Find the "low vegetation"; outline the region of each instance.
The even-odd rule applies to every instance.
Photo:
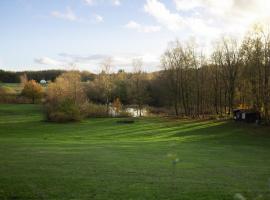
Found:
[[[23,89],[21,94],[26,97],[30,99],[31,99],[33,104],[37,101],[41,99],[44,93],[43,92],[43,87],[38,83],[34,80],[31,80],[26,82],[25,81]]]
[[[78,121],[82,119],[86,114],[87,109],[88,107],[88,103],[84,91],[81,81],[81,77],[79,73],[73,72],[69,72],[71,73],[66,73],[58,77],[55,82],[49,84],[47,89],[46,96],[45,109],[47,120],[52,121],[59,122],[74,121]]]
[[[38,82],[39,82],[44,79],[48,81],[53,81],[59,76],[68,71],[62,70],[52,70],[32,71],[27,71],[19,72],[9,71],[5,71],[0,69],[0,83],[20,83],[21,81],[21,77],[25,75],[27,76],[29,80],[34,80]],[[93,80],[95,76],[95,75],[89,72],[85,71],[81,72],[80,72],[83,81]]]
[[[37,199],[118,199],[181,199],[185,200],[204,199],[210,200],[223,199],[232,199],[243,196],[247,199],[255,199],[266,200],[270,198],[270,189],[269,184],[270,172],[269,168],[270,164],[269,154],[270,146],[269,128],[225,121],[174,120],[163,118],[150,118],[136,119],[134,123],[116,123],[125,120],[114,118],[90,119],[84,120],[80,123],[62,124],[50,123],[43,121],[42,108],[38,105],[0,105],[0,199],[18,199],[22,200]]]
[[[72,0],[50,1],[18,0],[8,1],[0,0],[1,30],[0,67],[8,70],[0,70],[0,200],[270,200],[270,22],[270,0],[147,0],[139,1],[117,0]],[[180,37],[168,43],[167,48],[162,49],[169,36]],[[22,69],[26,66],[34,71],[9,71]],[[35,71],[40,68],[49,70]]]
[[[30,102],[32,101],[27,98],[22,96],[21,94],[22,88],[20,84],[14,84],[0,83],[0,103],[32,103]]]
[[[105,105],[107,114],[109,117],[110,105],[118,98],[124,106],[131,106],[136,107],[140,116],[145,105],[165,113],[179,117],[204,118],[215,115],[219,117],[226,115],[231,116],[234,109],[247,109],[255,112],[259,112],[263,120],[268,124],[270,120],[269,114],[270,106],[270,44],[270,34],[262,25],[255,25],[246,35],[241,43],[234,39],[229,37],[221,38],[213,47],[213,51],[212,55],[208,57],[204,55],[194,42],[190,41],[177,41],[171,42],[167,49],[161,57],[162,70],[157,72],[147,73],[142,70],[143,61],[137,58],[132,61],[134,70],[131,74],[119,69],[117,73],[112,70],[113,64],[111,59],[106,59],[101,63],[102,73],[95,75],[84,72],[73,72],[78,74],[78,80],[80,88],[83,88],[83,97],[93,104]],[[81,114],[81,108],[74,108],[83,105],[75,103],[73,98],[66,95],[67,102],[61,102],[65,105],[58,107],[61,111],[53,114],[52,116],[62,116],[67,111],[62,111],[69,106],[73,106],[71,110],[72,118],[84,118]],[[53,85],[57,80],[59,74],[55,72],[53,77],[50,76]],[[0,77],[8,77],[11,75],[7,72],[0,71]],[[92,116],[104,114],[100,106],[95,106],[100,108],[101,113],[93,114],[94,107],[90,112]],[[65,76],[62,74],[70,74],[62,71],[60,77]],[[68,80],[64,84],[69,85],[73,83],[66,83],[72,80]],[[44,72],[44,76],[50,74],[49,72]],[[23,73],[15,73],[16,77]],[[31,76],[31,72],[26,72]]]

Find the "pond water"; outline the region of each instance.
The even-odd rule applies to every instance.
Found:
[[[131,108],[126,108],[125,111],[129,113],[129,115],[130,113],[132,117],[139,117],[140,116],[140,112],[139,109]],[[147,108],[146,110],[145,108],[141,110],[141,116],[147,116]]]
[[[135,117],[139,117],[140,115],[140,111],[138,109],[131,107],[129,107],[122,110],[125,112],[126,112],[130,114],[130,116]],[[110,107],[110,114],[115,117],[117,116],[117,114],[114,108],[112,107]],[[141,116],[147,116],[148,112],[146,108],[143,108],[141,111]]]

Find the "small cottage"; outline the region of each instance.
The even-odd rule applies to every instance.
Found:
[[[260,119],[261,121],[260,113],[256,111],[245,109],[238,109],[233,111],[234,119],[236,121],[243,121],[249,123],[259,123]]]
[[[42,85],[48,84],[47,83],[47,81],[43,79],[40,81],[41,86]]]

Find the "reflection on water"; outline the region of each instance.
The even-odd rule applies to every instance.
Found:
[[[140,113],[141,111],[141,116],[147,116],[148,112],[146,108],[144,108],[140,111],[141,110],[131,107],[129,107],[122,110],[122,111],[127,113],[131,115],[129,116],[136,117],[140,117]],[[110,107],[110,115],[114,117],[116,117],[120,114],[118,113],[117,113],[114,107]]]
[[[131,113],[129,114],[133,117],[139,117],[140,115],[140,110],[139,109],[131,108],[126,108],[126,110],[125,111],[129,113]],[[147,108],[146,110],[145,108],[141,110],[141,116],[147,116]]]

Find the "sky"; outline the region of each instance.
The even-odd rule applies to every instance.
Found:
[[[143,60],[143,71],[154,71],[161,69],[160,57],[167,47],[169,42],[177,39],[181,41],[194,40],[202,50],[210,51],[212,43],[227,34],[240,39],[254,23],[259,22],[266,23],[270,18],[270,0],[264,0],[45,0],[0,0],[0,69],[16,71],[29,70],[62,69],[74,69],[90,71],[96,73],[100,72],[103,60],[111,58],[114,70],[123,69],[127,71],[132,71],[132,60],[139,58]]]

